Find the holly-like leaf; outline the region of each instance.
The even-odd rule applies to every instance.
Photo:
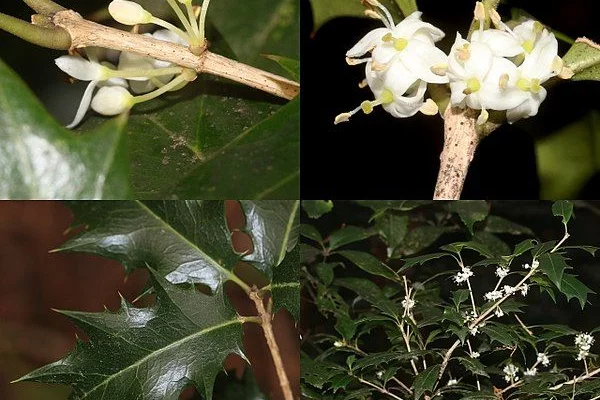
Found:
[[[466,201],[456,201],[448,203],[448,211],[457,213],[462,221],[465,225],[470,233],[473,234],[473,225],[477,222],[485,220],[489,212],[489,204],[485,201],[472,200],[472,201],[464,200]]]
[[[287,309],[292,315],[296,321],[300,321],[300,271],[299,267],[300,263],[300,249],[297,245],[293,250],[289,252],[281,263],[277,266],[273,268],[273,278],[270,286],[273,302],[273,309],[275,313],[281,309]]]
[[[235,378],[235,376],[228,376],[222,379],[217,379],[214,396],[220,400],[267,400],[267,398],[260,390],[254,376],[248,367],[245,372],[241,381]]]
[[[147,308],[137,308],[123,300],[119,312],[94,313],[62,311],[87,333],[90,342],[78,342],[76,348],[64,359],[36,370],[19,380],[66,384],[73,386],[72,398],[90,400],[99,399],[178,399],[180,392],[192,383],[204,397],[211,400],[216,376],[222,369],[225,358],[230,354],[244,355],[242,349],[242,322],[230,305],[226,303],[220,291],[211,296],[200,293],[192,286],[186,289],[180,288],[163,279],[160,273],[151,271],[156,302],[154,306]]]
[[[83,136],[76,135],[59,125],[47,112],[26,86],[13,71],[0,60],[0,183],[0,199],[124,199],[132,196],[129,178],[129,163],[127,147],[127,138],[123,131],[125,123],[123,118],[114,119],[98,126],[91,132]]]
[[[540,266],[541,270],[545,273],[552,283],[554,283],[559,290],[561,290],[561,285],[563,281],[563,275],[564,271],[568,266],[565,262],[564,257],[558,254],[553,254],[547,253],[542,255],[539,259]]]
[[[573,215],[573,206],[572,202],[565,200],[560,200],[553,203],[552,208],[553,215],[562,217],[562,222],[565,226],[567,224]]]
[[[391,213],[386,213],[376,219],[375,227],[387,246],[387,253],[388,257],[392,257],[395,253],[396,249],[403,241],[408,231],[408,216],[404,215],[399,215]]]
[[[302,200],[302,207],[310,218],[316,219],[319,218],[325,214],[330,212],[333,208],[333,202],[330,200]]]
[[[330,250],[333,250],[348,244],[363,240],[367,238],[373,234],[365,229],[358,227],[349,225],[351,226],[346,226],[332,233],[329,237],[329,246]]]
[[[600,45],[584,38],[579,38],[576,41],[567,53],[563,58],[565,65],[573,71],[575,75],[570,79],[577,80],[600,80]]]
[[[431,392],[435,385],[436,380],[441,368],[441,365],[435,365],[429,367],[418,374],[413,384],[414,392],[414,398],[417,400],[421,399],[422,395],[427,392]]]
[[[74,202],[70,204],[75,213],[75,226],[81,225],[88,228],[61,246],[60,251],[87,252],[118,260],[125,268],[128,273],[149,263],[163,276],[172,283],[203,283],[215,291],[227,280],[236,278],[231,269],[241,256],[234,252],[230,240],[230,234],[225,219],[223,201],[191,201],[137,202],[116,201],[114,202]]]
[[[336,253],[346,258],[363,270],[371,274],[381,276],[393,280],[399,279],[397,275],[392,269],[372,255],[366,252],[354,251],[347,250],[349,251],[341,251]]]
[[[569,301],[573,298],[577,298],[580,303],[582,309],[583,309],[587,301],[588,294],[592,294],[596,292],[593,291],[579,280],[577,279],[575,275],[568,274],[564,274],[561,282],[560,289],[563,294],[567,297],[567,301]]]
[[[285,257],[297,244],[299,233],[299,214],[300,200],[273,200],[271,201],[241,201],[246,219],[246,231],[251,236],[253,243],[253,252],[245,256],[244,260],[250,262],[258,269],[264,272],[271,278],[273,270],[282,262]]]

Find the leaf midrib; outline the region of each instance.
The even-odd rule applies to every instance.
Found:
[[[111,375],[106,379],[94,387],[89,391],[83,394],[82,399],[87,397],[97,389],[103,386],[116,377],[133,368],[133,367],[137,367],[154,356],[178,346],[190,340],[194,339],[212,331],[229,326],[236,323],[240,324],[243,322],[236,317],[236,318],[214,326],[202,330],[178,340],[166,346],[156,350],[132,364],[116,373]]]
[[[278,266],[283,260],[287,251],[288,243],[290,234],[293,227],[297,212],[298,212],[300,201],[296,200],[293,205],[292,210],[288,219],[288,223],[287,223],[284,236],[280,250],[278,255],[277,262],[276,266]]]

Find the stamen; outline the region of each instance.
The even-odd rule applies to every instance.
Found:
[[[366,58],[354,58],[346,57],[346,60],[347,64],[352,66],[362,64],[370,61],[371,59],[370,57]]]
[[[533,50],[535,45],[535,41],[533,40],[526,40],[522,45],[522,46],[526,53],[530,54]]]
[[[541,88],[540,81],[539,79],[532,79],[531,82],[531,89],[530,89],[532,93],[537,93],[539,92]]]
[[[343,122],[348,122],[350,118],[353,114],[352,113],[344,112],[346,113],[342,113],[337,116],[336,117],[334,121],[334,125],[336,125]]]
[[[393,42],[394,46],[394,48],[398,51],[402,51],[406,48],[408,44],[408,40],[404,38],[394,38]]]
[[[382,104],[390,104],[394,101],[394,97],[392,91],[385,89],[382,94],[379,100],[381,103]]]
[[[446,75],[448,67],[447,64],[437,64],[439,65],[435,65],[430,68],[431,72],[439,76],[443,76]]]
[[[377,72],[381,72],[385,71],[388,67],[388,64],[382,64],[378,63],[375,61],[373,61],[371,67],[372,70]]]
[[[477,119],[477,125],[481,125],[485,124],[488,120],[489,118],[489,114],[487,110],[483,108],[478,118]]]
[[[516,85],[520,90],[525,91],[529,91],[531,87],[531,84],[529,80],[525,78],[521,78],[517,81],[517,85]]]
[[[499,88],[502,89],[506,89],[507,86],[509,81],[510,77],[509,75],[505,73],[506,74],[502,74],[499,79]]]
[[[385,42],[390,42],[394,40],[392,33],[388,32],[382,37],[382,41]]]
[[[463,47],[456,50],[456,54],[458,59],[462,61],[467,61],[470,57],[470,46],[468,43],[463,45]]]
[[[498,12],[494,9],[490,9],[489,14],[490,14],[490,18],[493,24],[499,29],[503,28],[503,24],[501,20],[501,17]]]
[[[366,16],[373,19],[377,19],[381,20],[382,19],[381,15],[377,13],[370,9],[368,9],[364,11],[365,16]]]
[[[422,107],[418,110],[425,115],[427,115],[431,116],[435,115],[439,112],[439,108],[437,104],[430,98],[425,101],[425,103],[421,106]]]
[[[481,87],[481,85],[478,79],[476,78],[470,78],[467,82],[467,89],[472,93],[479,91]]]
[[[359,88],[362,89],[368,86],[368,83],[366,79],[363,79],[358,85]]]
[[[364,113],[368,115],[369,114],[373,111],[374,106],[371,101],[363,101],[361,104],[361,108]]]
[[[483,3],[479,1],[477,1],[475,6],[474,13],[474,18],[479,21],[485,20],[485,8]]]

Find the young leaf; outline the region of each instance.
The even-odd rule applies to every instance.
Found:
[[[129,165],[127,145],[127,137],[124,133],[125,118],[117,118],[97,126],[93,131],[82,136],[76,135],[59,125],[47,112],[31,92],[12,70],[0,60],[0,176],[0,198],[9,199],[122,199],[132,197],[129,174]]]
[[[414,397],[417,400],[421,399],[422,395],[427,392],[431,392],[433,389],[438,375],[442,365],[435,365],[429,367],[418,374],[413,383]]]
[[[397,274],[385,264],[380,261],[375,257],[368,253],[356,251],[346,251],[341,251],[336,253],[346,258],[365,271],[371,273],[369,274],[378,275],[393,280],[399,279],[398,278]]]
[[[576,80],[600,80],[600,47],[596,44],[587,39],[578,38],[576,41],[567,53],[563,58],[566,66],[572,70],[575,74],[571,79]]]
[[[447,206],[449,211],[458,213],[458,214],[470,233],[473,234],[473,225],[477,222],[485,220],[485,219],[489,213],[489,204],[485,201],[470,201],[466,200],[462,201],[449,202]]]
[[[565,226],[568,223],[573,214],[573,205],[570,201],[564,200],[560,200],[553,203],[552,207],[552,211],[554,216],[562,216],[562,222]]]
[[[92,253],[118,260],[129,273],[136,268],[145,267],[146,263],[150,264],[163,276],[172,283],[203,283],[215,291],[227,280],[236,278],[232,271],[233,266],[241,258],[234,251],[230,241],[230,234],[224,217],[224,203],[220,201],[187,201],[137,202],[75,202],[69,203],[76,216],[74,226],[84,225],[88,228],[61,246],[59,250],[63,251]],[[266,274],[273,273],[267,269]]]
[[[330,200],[302,200],[302,207],[306,212],[310,218],[316,219],[331,211],[333,208],[333,202]]]
[[[556,286],[560,291],[563,278],[564,271],[568,266],[565,262],[564,257],[558,254],[553,254],[547,253],[539,257],[540,268]]]
[[[76,349],[64,359],[36,370],[19,380],[66,384],[73,386],[73,399],[161,399],[178,399],[181,390],[192,383],[204,397],[211,400],[216,376],[222,369],[225,358],[230,354],[237,354],[244,357],[242,349],[242,323],[233,309],[226,303],[221,290],[211,296],[204,295],[194,288],[182,289],[171,284],[155,272],[151,270],[154,290],[157,296],[155,305],[148,308],[136,308],[123,300],[119,312],[90,313],[62,311],[89,335],[89,343],[78,341]]]

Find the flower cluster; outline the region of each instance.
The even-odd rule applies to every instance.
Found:
[[[510,382],[514,382],[519,380],[519,378],[517,374],[519,370],[520,369],[511,363],[504,367],[503,371],[505,375],[504,377],[505,381]]]
[[[589,334],[585,333],[581,333],[575,336],[575,344],[579,352],[576,360],[583,360],[589,355],[589,351],[591,347],[594,342],[594,337]]]
[[[171,63],[127,52],[105,51],[95,48],[86,48],[84,52],[60,57],[55,60],[57,66],[63,71],[78,80],[90,82],[85,91],[73,122],[66,127],[74,128],[81,122],[90,107],[98,113],[107,116],[117,115],[129,110],[136,104],[151,100],[167,92],[181,89],[188,83],[196,79],[197,74],[193,70],[176,66]],[[205,45],[204,28],[207,8],[210,0],[204,0],[199,19],[193,9],[191,0],[178,0],[187,10],[187,18],[181,7],[173,0],[167,0],[185,27],[186,32],[165,21],[154,16],[135,2],[123,0],[113,0],[109,6],[110,15],[121,24],[134,25],[151,23],[165,28],[145,35],[158,40],[189,47],[192,52]]]
[[[549,357],[544,353],[538,353],[537,356],[537,363],[541,363],[543,366],[547,367],[550,363]]]
[[[344,122],[361,109],[368,115],[376,105],[382,105],[385,110],[397,118],[409,117],[420,111],[433,116],[438,110],[432,100],[424,101],[428,83],[449,83],[451,92],[450,104],[457,107],[481,110],[477,123],[482,124],[488,120],[490,110],[506,111],[508,123],[536,115],[547,93],[542,84],[554,76],[568,77],[568,72],[558,54],[558,44],[555,36],[536,21],[528,20],[511,29],[503,22],[495,10],[490,10],[490,16],[495,28],[485,29],[486,11],[482,2],[476,3],[475,18],[479,23],[479,29],[473,32],[468,41],[458,33],[448,56],[433,45],[445,35],[442,31],[430,24],[421,21],[421,13],[415,12],[395,26],[388,10],[376,0],[365,0],[374,8],[367,13],[382,20],[386,28],[378,28],[370,32],[345,54],[350,64],[366,63],[366,82],[375,95],[376,101],[366,101],[354,110],[337,116],[335,123]],[[370,51],[371,57],[359,59]],[[499,273],[508,272],[500,268]]]
[[[470,278],[469,277],[473,276],[473,273],[470,267],[462,267],[460,272],[457,273],[453,278],[457,284],[459,284],[468,280]]]

